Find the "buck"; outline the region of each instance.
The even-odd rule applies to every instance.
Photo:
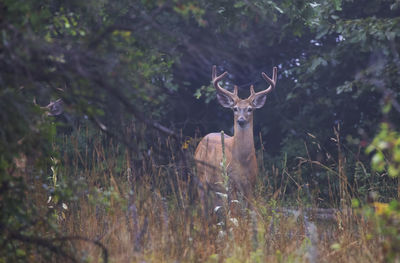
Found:
[[[253,129],[253,116],[254,110],[264,106],[266,99],[266,95],[272,91],[275,87],[277,78],[277,68],[273,67],[273,75],[271,80],[263,71],[261,76],[271,85],[266,89],[256,93],[252,84],[250,87],[250,96],[246,99],[240,99],[238,96],[238,88],[235,84],[233,93],[221,87],[218,83],[229,73],[225,72],[217,77],[216,66],[212,67],[212,82],[217,92],[217,98],[219,102],[223,107],[232,109],[234,114],[234,133],[233,137],[224,135],[226,166],[227,175],[231,181],[232,191],[239,191],[247,198],[251,197],[258,170],[254,144]],[[210,133],[201,140],[195,152],[195,157],[198,175],[201,182],[209,187],[213,190],[222,193],[226,192],[223,186],[223,178],[221,170],[221,164],[223,157],[221,133]]]

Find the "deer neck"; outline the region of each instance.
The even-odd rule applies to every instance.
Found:
[[[232,152],[232,157],[238,161],[242,163],[249,162],[251,158],[255,153],[254,143],[253,130],[253,125],[252,121],[248,123],[245,127],[241,127],[235,120],[234,130],[234,134]]]

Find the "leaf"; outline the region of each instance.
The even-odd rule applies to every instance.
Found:
[[[386,31],[385,34],[386,38],[390,41],[394,40],[396,36],[396,33],[392,31]]]
[[[390,103],[385,103],[384,107],[383,105],[382,111],[384,114],[388,114],[390,111],[392,107],[392,104]]]
[[[240,8],[246,5],[244,1],[238,1],[240,2],[236,2],[234,5],[234,8]]]
[[[383,171],[384,167],[383,161],[384,163],[384,157],[382,153],[380,152],[375,153],[375,154],[372,159],[372,166],[373,166],[375,170],[379,171]]]
[[[353,83],[351,82],[346,81],[343,85],[337,87],[336,90],[336,94],[338,94],[338,95],[342,93],[349,92],[351,92],[353,89]]]
[[[334,7],[336,11],[341,11],[342,10],[341,5],[342,1],[340,0],[334,0],[333,3],[334,3]]]
[[[194,96],[196,99],[200,99],[201,95],[202,97],[201,89],[197,89],[194,94]]]
[[[16,254],[18,257],[22,257],[26,256],[26,254],[25,250],[21,249],[16,249]]]
[[[376,213],[376,214],[381,215],[387,212],[389,207],[389,204],[388,203],[374,202],[373,205],[375,209]]]
[[[291,92],[289,92],[286,97],[286,99],[287,101],[297,97],[297,95],[295,93]]]
[[[341,245],[339,243],[335,243],[331,245],[331,249],[336,250],[337,251],[341,249]]]
[[[330,27],[328,26],[322,26],[320,30],[316,36],[316,39],[320,39],[326,35],[329,31]]]
[[[392,165],[389,165],[388,169],[388,173],[390,177],[395,178],[399,176],[400,174],[400,167],[396,167],[394,164],[390,164]]]
[[[353,208],[358,208],[360,205],[360,203],[358,199],[353,198],[351,201],[352,207]]]
[[[324,66],[326,66],[328,64],[326,60],[321,57],[316,57],[318,58],[313,59],[311,66],[308,71],[308,72],[312,73],[311,72],[315,71],[316,68],[321,65]]]
[[[271,1],[268,1],[268,4],[273,5],[271,6],[279,12],[279,13],[283,14],[284,12],[282,9],[277,6],[275,2]]]

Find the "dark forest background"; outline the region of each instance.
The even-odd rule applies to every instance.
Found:
[[[281,204],[297,206],[298,202],[315,207],[363,206],[372,200],[381,204],[392,202],[390,212],[399,216],[398,199],[400,188],[397,181],[400,174],[400,56],[400,2],[396,0],[247,1],[243,0],[192,1],[186,0],[120,0],[116,1],[2,0],[0,7],[0,262],[41,261],[52,259],[76,261],[73,242],[93,242],[102,247],[101,240],[64,226],[65,221],[72,222],[76,211],[80,211],[79,200],[89,198],[93,186],[105,195],[107,189],[119,189],[119,200],[128,204],[142,183],[171,202],[166,205],[178,209],[196,204],[192,152],[201,137],[210,132],[224,131],[232,135],[233,118],[231,112],[221,107],[215,99],[215,91],[210,82],[212,65],[217,65],[218,72],[229,71],[224,86],[229,89],[235,84],[239,86],[239,95],[246,98],[253,83],[257,91],[266,88],[260,72],[271,75],[273,66],[278,66],[277,88],[268,96],[266,105],[255,113],[255,141],[260,169],[258,193],[266,200],[278,200]],[[399,247],[394,246],[382,253],[384,259],[399,260]],[[141,246],[140,232],[132,230],[136,250]],[[187,200],[179,195],[183,182],[187,184]],[[400,237],[398,229],[388,235],[397,243]],[[89,167],[102,175],[95,178],[88,175]],[[87,157],[102,155],[104,160],[96,161]],[[212,253],[204,252],[204,260]]]

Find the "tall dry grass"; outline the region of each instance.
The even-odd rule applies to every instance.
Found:
[[[63,142],[56,145],[55,149],[61,153],[57,176],[70,182],[74,187],[75,200],[58,209],[58,221],[66,235],[81,236],[101,242],[108,249],[110,262],[358,262],[383,262],[383,253],[380,247],[380,237],[373,234],[373,225],[365,217],[348,207],[344,210],[332,209],[317,209],[310,200],[304,201],[303,196],[309,194],[308,185],[296,181],[298,176],[285,167],[282,169],[260,166],[260,182],[253,205],[257,223],[255,227],[249,211],[237,215],[237,224],[229,223],[226,231],[217,224],[216,216],[211,211],[205,215],[202,199],[198,192],[193,162],[186,160],[184,164],[176,149],[182,148],[187,157],[191,156],[196,140],[177,146],[172,139],[159,140],[154,148],[140,147],[140,140],[131,139],[137,149],[144,149],[140,152],[131,152],[127,146],[111,140],[105,140],[103,135],[83,129],[72,135],[64,137]],[[74,248],[78,256],[92,262],[102,262],[102,252],[99,248],[88,242],[75,242]],[[289,207],[284,200],[283,190],[289,182],[298,187],[298,199]],[[131,127],[132,139],[139,128]],[[37,203],[47,199],[38,194]],[[342,190],[340,198],[345,194]]]

